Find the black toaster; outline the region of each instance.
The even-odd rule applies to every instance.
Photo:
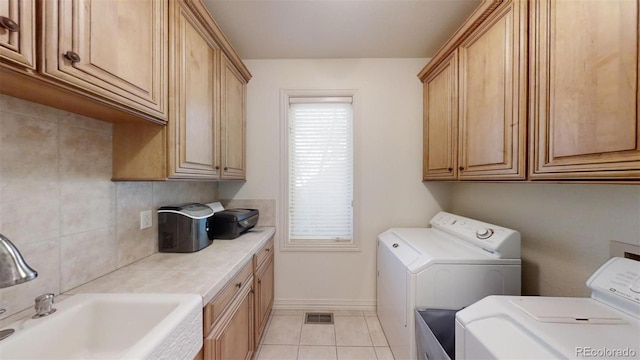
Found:
[[[158,209],[158,242],[160,252],[173,252],[186,253],[198,251],[210,245],[213,239],[208,237],[207,230],[207,221],[213,214],[213,210],[207,205],[196,203],[187,203],[179,205],[164,206]]]
[[[252,228],[258,223],[259,213],[258,209],[252,209],[236,208],[215,212],[208,220],[209,238],[214,239],[235,239],[243,233]]]

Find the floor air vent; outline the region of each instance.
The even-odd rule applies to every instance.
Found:
[[[333,313],[305,313],[305,324],[334,324],[333,317]]]

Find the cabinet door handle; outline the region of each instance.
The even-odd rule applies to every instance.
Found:
[[[453,170],[452,166],[451,168],[450,166],[448,169],[449,172],[452,172]]]
[[[268,252],[270,251],[270,248],[266,248],[265,251]]]
[[[218,166],[217,164],[215,167],[215,170],[219,170],[220,168],[219,164]]]
[[[237,283],[236,286],[237,288],[241,288],[242,284],[241,282]]]
[[[258,281],[258,284],[261,284],[262,282],[260,278]]]
[[[461,166],[459,168],[460,171],[464,170],[464,168],[465,167]]]
[[[81,62],[80,61],[81,59],[79,55],[76,53],[72,51],[67,51],[64,55],[64,57],[73,63]]]
[[[19,25],[14,21],[9,18],[4,16],[0,16],[0,27],[5,29],[9,31],[10,32],[18,32],[19,28]]]
[[[226,172],[228,169],[228,167],[225,166],[224,169]]]

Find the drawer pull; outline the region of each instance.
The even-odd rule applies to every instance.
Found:
[[[74,63],[80,62],[81,58],[80,57],[77,53],[71,51],[67,51],[64,55],[65,58],[71,62]]]
[[[4,16],[0,16],[0,27],[5,29],[9,31],[10,32],[18,32],[19,30],[19,25],[15,22],[9,18]]]

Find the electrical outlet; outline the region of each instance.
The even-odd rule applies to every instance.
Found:
[[[151,210],[147,210],[145,211],[141,211],[140,214],[140,230],[144,229],[149,228],[152,226],[152,212]]]

